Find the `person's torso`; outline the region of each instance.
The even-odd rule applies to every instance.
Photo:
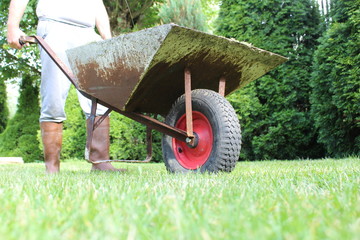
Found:
[[[66,23],[76,25],[87,27],[94,27],[96,14],[99,8],[99,0],[38,0],[36,12],[39,20],[52,20]]]

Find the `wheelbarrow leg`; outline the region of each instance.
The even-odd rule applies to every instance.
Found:
[[[220,95],[224,97],[225,95],[225,87],[226,81],[225,77],[221,77],[219,81],[219,91],[218,91]]]
[[[190,70],[186,68],[184,72],[185,93],[185,97],[186,115],[186,126],[187,134],[189,138],[194,137],[193,132],[193,128],[192,109],[191,90],[191,74]]]
[[[148,127],[147,128],[147,134],[146,138],[147,146],[147,156],[144,162],[150,162],[152,159],[152,129]]]
[[[89,119],[89,126],[87,129],[87,137],[85,154],[85,158],[88,162],[93,163],[98,163],[98,161],[92,161],[90,158],[91,145],[93,137],[94,131],[103,121],[109,114],[109,113],[113,110],[109,109],[95,122],[96,116],[97,103],[97,99],[93,97],[91,97],[92,104],[91,109],[91,111]]]
[[[152,159],[152,129],[149,127],[147,127],[146,139],[147,145],[147,156],[145,160],[106,160],[92,161],[90,158],[90,150],[94,131],[109,114],[112,110],[113,109],[108,109],[103,116],[101,116],[95,123],[97,104],[98,102],[96,98],[92,97],[91,98],[92,103],[91,110],[91,111],[89,119],[89,126],[87,130],[87,135],[86,148],[85,157],[88,162],[94,164],[98,163],[113,162],[122,162],[143,163],[147,163],[151,161]]]
[[[91,145],[92,141],[95,122],[96,112],[97,106],[97,102],[96,98],[92,97],[91,98],[92,103],[91,110],[91,111],[89,119],[89,126],[87,130],[87,136],[85,154],[85,159],[90,163],[94,163],[90,158]]]
[[[189,69],[185,67],[184,74],[185,94],[185,102],[186,122],[186,128],[187,136],[186,143],[190,145],[194,145],[195,143],[195,138],[193,130],[192,106],[191,89],[191,73]]]

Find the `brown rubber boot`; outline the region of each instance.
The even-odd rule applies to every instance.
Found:
[[[91,144],[90,149],[89,157],[90,161],[108,160],[110,159],[109,152],[110,139],[109,137],[110,121],[109,117],[106,117],[96,129],[94,130]],[[127,170],[125,169],[118,169],[113,166],[110,162],[106,162],[102,163],[92,164],[92,171],[96,170],[105,171],[118,171],[123,172]],[[91,127],[90,126],[90,122],[91,121],[87,120],[87,128]],[[100,118],[101,117],[96,117],[95,122]]]
[[[52,122],[41,122],[40,124],[42,140],[43,144],[45,164],[46,168],[46,172],[50,174],[57,173],[59,172],[60,168],[60,155],[62,143],[62,123]]]

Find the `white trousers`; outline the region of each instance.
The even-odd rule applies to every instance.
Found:
[[[40,52],[42,67],[40,92],[41,98],[41,105],[40,122],[46,121],[55,122],[62,122],[66,120],[65,107],[65,103],[71,83],[67,77],[63,74],[59,68],[42,48],[40,46]],[[39,21],[37,29],[37,35],[45,39],[45,40],[60,59],[69,67],[69,63],[65,51],[88,43],[101,40],[100,36],[95,32],[93,28],[83,28],[53,21]],[[78,97],[80,105],[87,118],[90,116],[91,108],[91,101],[78,92]],[[99,104],[98,103],[96,115],[103,115],[107,109],[107,108]]]

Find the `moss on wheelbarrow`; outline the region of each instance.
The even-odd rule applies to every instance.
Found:
[[[252,46],[248,44],[212,35],[186,28],[173,24],[168,24],[120,36],[110,40],[96,43],[70,50],[68,56],[73,70],[78,79],[81,90],[121,110],[146,112],[163,114],[168,112],[173,102],[184,93],[183,74],[185,68],[189,68],[192,75],[192,89],[199,88],[217,90],[220,77],[226,77],[226,94],[260,77],[286,60],[286,58]]]

